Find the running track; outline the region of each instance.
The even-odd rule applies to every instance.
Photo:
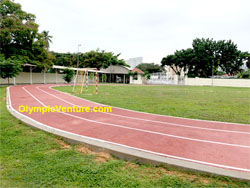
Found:
[[[53,128],[95,139],[149,153],[166,157],[215,167],[225,169],[246,173],[250,176],[250,125],[196,120],[157,115],[112,107],[112,113],[69,113],[57,112],[41,114],[42,113],[20,113],[25,117]],[[8,88],[8,99],[9,107],[18,114],[18,109],[19,105],[25,105],[37,107],[61,105],[66,107],[73,106],[87,106],[91,107],[98,106],[105,106],[86,100],[82,99],[51,89],[52,84],[48,85],[25,85],[15,86]]]

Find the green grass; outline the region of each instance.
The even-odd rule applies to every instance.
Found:
[[[93,94],[94,87],[92,86],[87,93],[78,94],[81,88],[77,86],[75,95],[97,102],[109,105],[140,111],[173,116],[198,119],[230,122],[245,123],[250,124],[250,88],[218,87],[212,87],[182,86],[115,86],[107,85],[98,87],[99,94],[97,95]],[[56,87],[55,89],[62,91],[67,92],[72,94],[72,87]]]
[[[102,154],[89,151],[85,155],[81,149],[81,145],[67,145],[61,138],[30,127],[24,124],[19,120],[10,115],[6,108],[6,89],[1,86],[0,99],[1,103],[0,108],[0,160],[1,164],[0,169],[0,187],[63,187],[155,187],[245,187],[249,187],[250,183],[235,180],[226,177],[201,174],[167,167],[157,167],[149,165],[143,165],[132,162],[128,162],[117,159],[113,157],[108,157],[104,160],[100,161]]]

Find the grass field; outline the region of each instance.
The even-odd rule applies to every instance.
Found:
[[[80,87],[76,87],[74,95],[94,101],[105,104],[140,111],[166,115],[198,119],[211,120],[229,122],[245,123],[250,124],[250,88],[218,87],[202,87],[180,86],[115,86],[107,85],[98,87],[99,93],[98,95],[93,94],[94,87],[92,86],[87,93],[79,94]],[[72,87],[56,87],[55,89],[62,91],[67,92],[72,94]]]
[[[1,164],[0,169],[0,187],[35,187],[91,187],[182,187],[249,187],[250,183],[234,180],[230,178],[218,176],[207,175],[164,167],[156,167],[149,165],[143,165],[131,162],[122,161],[115,158],[106,153],[97,153],[90,150],[81,145],[70,145],[63,141],[61,138],[30,127],[24,124],[10,115],[6,108],[6,89],[1,86],[0,99],[1,103],[0,110],[0,160]]]

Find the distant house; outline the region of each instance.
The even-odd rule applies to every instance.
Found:
[[[130,72],[135,73],[137,74],[134,74],[130,75],[130,83],[133,84],[144,84],[145,82],[145,77],[143,76],[144,72],[141,70],[137,68],[135,68]]]

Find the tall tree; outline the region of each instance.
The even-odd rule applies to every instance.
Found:
[[[217,47],[216,43],[217,42],[212,39],[207,39],[201,38],[203,39],[196,38],[198,39],[193,40],[193,44],[192,44],[195,56],[194,59],[193,67],[191,69],[190,67],[190,72],[194,73],[196,76],[201,77],[208,77],[212,75],[213,73],[212,71],[216,70],[218,67],[219,60],[218,57],[219,54],[217,49],[215,48]]]
[[[217,73],[219,68],[226,73],[230,75],[234,75],[241,70],[242,64],[243,66],[244,61],[248,62],[249,58],[249,53],[244,51],[244,53],[237,49],[237,45],[230,40],[227,41],[223,40],[215,41],[212,39],[205,39],[203,38],[201,39],[198,38],[193,40],[192,49],[188,49],[179,51],[177,51],[172,55],[167,56],[162,59],[162,65],[168,65],[179,75],[182,70],[185,72],[185,70],[188,70],[188,74],[199,77],[209,77]]]
[[[53,56],[50,54],[46,48],[46,44],[44,40],[44,35],[38,32],[39,25],[35,22],[35,15],[26,12],[21,9],[21,5],[14,2],[10,0],[0,0],[0,15],[1,13],[0,22],[0,54],[4,55],[5,59],[10,59],[19,60],[25,63],[30,63],[35,64],[41,67],[50,67],[52,64],[52,60]]]
[[[77,54],[71,53],[63,53],[53,52],[51,53],[55,56],[54,63],[54,64],[62,66],[72,67],[76,65],[77,63],[77,57],[76,59]]]
[[[117,65],[128,66],[123,59],[119,59],[120,54],[115,55],[113,52],[106,52],[103,50],[96,49],[98,50],[94,50],[84,53],[80,53],[79,56],[79,67],[86,68],[86,67],[93,68],[98,68],[98,69],[102,68],[106,68],[110,65]],[[77,65],[77,55],[79,54],[73,53],[62,53],[52,52],[52,54],[56,57],[54,61],[54,64],[63,66],[76,67]]]
[[[169,55],[163,58],[161,62],[162,66],[166,66],[164,65],[170,66],[175,73],[179,76],[180,76],[182,72],[186,74],[187,70],[190,68],[193,63],[195,56],[194,58],[194,53],[192,49],[189,48],[189,49],[177,51],[173,54],[175,55]]]
[[[119,59],[120,54],[115,55],[113,52],[105,52],[104,50],[100,51],[99,49],[95,50],[94,52],[94,50],[81,54],[79,60],[80,58],[80,62],[79,66],[82,67],[90,67],[99,69],[102,68],[106,68],[111,65],[117,65],[128,66],[123,59]]]
[[[43,40],[45,41],[45,45],[47,50],[49,49],[50,43],[52,43],[52,36],[49,35],[49,31],[44,31],[42,32],[43,36]]]
[[[221,40],[217,42],[217,50],[219,53],[218,57],[219,65],[219,66],[222,70],[223,71],[230,75],[234,75],[241,71],[241,68],[243,64],[243,62],[245,58],[245,53],[244,53],[237,49],[237,45],[235,44],[230,40],[226,41],[225,40]]]
[[[164,71],[164,68],[159,65],[152,63],[142,63],[136,66],[136,67],[143,71],[144,72],[153,73],[160,72]]]
[[[79,56],[79,67],[86,68],[86,67],[93,68],[98,68],[98,69],[102,68],[106,68],[110,65],[117,65],[128,66],[123,59],[119,59],[120,54],[115,55],[113,52],[106,52],[103,50],[96,49],[98,50],[94,50],[84,53],[80,53]],[[54,56],[55,54],[56,59],[54,60],[54,64],[63,66],[76,67],[77,65],[77,55],[79,54],[73,53],[62,53],[52,52]]]

